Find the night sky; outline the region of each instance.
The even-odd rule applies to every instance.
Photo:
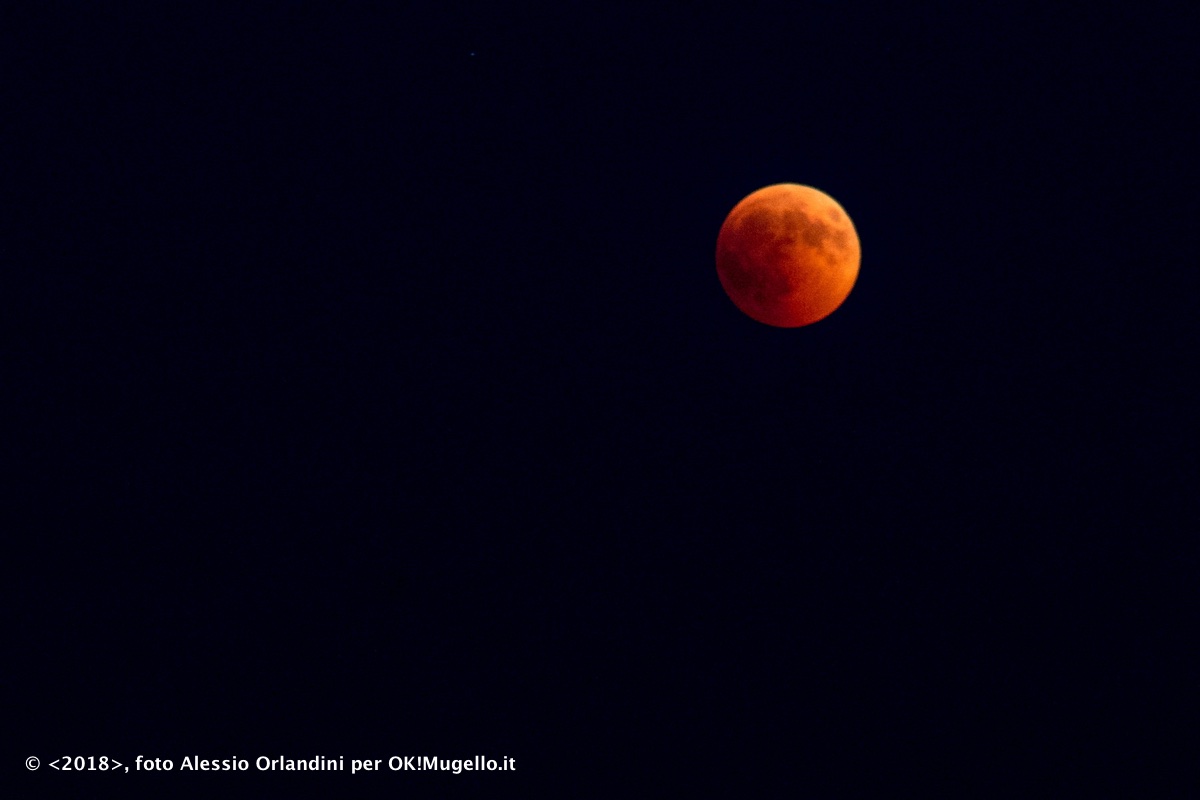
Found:
[[[1187,719],[1173,687],[1195,633],[1198,510],[1195,420],[1197,218],[1196,17],[1186,4],[1093,3],[1080,13],[1006,4],[931,3],[888,11],[843,3],[697,4],[687,12],[563,3],[534,11],[446,4],[253,3],[137,12],[39,4],[4,34],[8,216],[3,232],[8,419],[9,567],[16,567],[16,746],[4,766],[50,794],[101,779],[19,768],[26,755],[290,756],[513,755],[517,774],[307,776],[307,788],[536,797],[628,796],[851,797],[862,782],[898,790],[928,780],[960,791],[1036,773],[1055,792],[1091,777],[1138,784],[1187,752],[1145,743]],[[786,331],[752,322],[724,296],[713,264],[717,231],[730,208],[754,189],[784,181],[816,186],[852,216],[863,247],[858,285],[840,310],[814,326]],[[162,795],[209,784],[224,793],[289,785],[281,775],[106,776]]]

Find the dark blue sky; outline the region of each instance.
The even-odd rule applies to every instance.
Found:
[[[696,781],[646,759],[709,761],[712,784],[776,794],[841,781],[849,765],[896,785],[947,756],[979,776],[1008,765],[1126,771],[1122,732],[1168,718],[1173,628],[1161,611],[1194,603],[1196,447],[1189,433],[1196,214],[1194,16],[1181,5],[1095,5],[1086,14],[944,3],[902,12],[819,3],[761,13],[709,4],[682,15],[561,5],[552,12],[298,8],[261,2],[230,12],[30,12],[8,50],[17,209],[5,234],[16,270],[13,483],[29,513],[14,539],[34,545],[20,589],[31,752],[108,748],[126,753],[502,752],[524,760],[520,780],[479,775],[480,792],[556,792],[612,766],[672,786]],[[712,260],[719,223],[743,195],[777,181],[811,184],[834,196],[855,220],[864,252],[858,286],[839,312],[811,328],[779,331],[744,318],[722,293]]]

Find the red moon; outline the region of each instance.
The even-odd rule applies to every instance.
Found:
[[[734,304],[748,316],[767,325],[790,328],[808,325],[826,317],[840,306],[853,288],[859,271],[861,252],[858,236],[848,215],[833,198],[812,187],[786,183],[768,186],[749,194],[732,209],[721,228],[717,240],[716,263],[719,280]]]

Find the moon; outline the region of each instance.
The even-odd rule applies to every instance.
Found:
[[[803,327],[825,318],[840,306],[853,289],[859,270],[861,254],[859,239],[850,217],[832,197],[814,188],[786,182],[761,188],[742,199],[728,214],[717,237],[716,264],[720,283],[736,307],[760,323],[783,328]]]

